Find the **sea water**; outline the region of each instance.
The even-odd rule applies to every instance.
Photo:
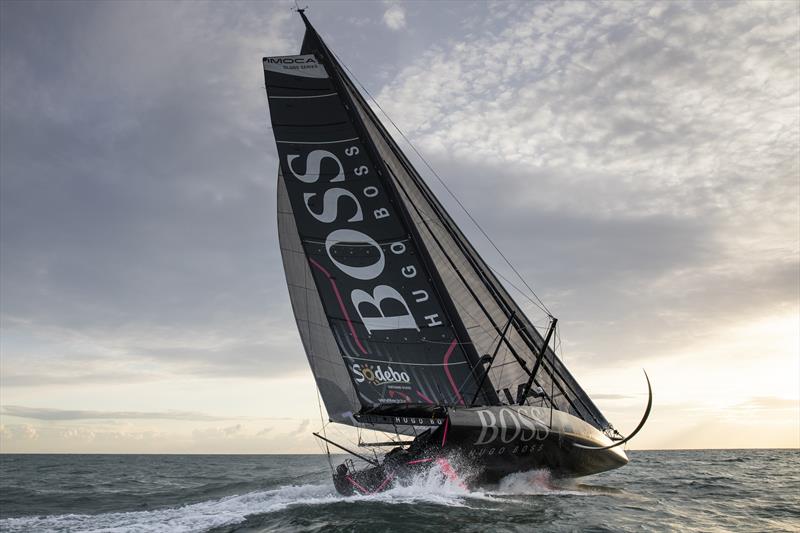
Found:
[[[698,451],[630,451],[631,463],[619,470],[571,481],[553,480],[545,470],[512,474],[496,485],[470,490],[433,472],[408,485],[370,496],[342,497],[334,491],[326,456],[290,455],[0,455],[0,531],[5,532],[108,532],[351,531],[679,531],[800,531],[800,450],[706,450]]]

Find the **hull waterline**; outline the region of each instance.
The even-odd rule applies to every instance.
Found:
[[[469,486],[498,482],[508,474],[546,468],[554,477],[569,478],[595,474],[624,466],[630,460],[619,446],[598,451],[577,447],[574,443],[590,446],[604,447],[614,443],[606,435],[589,424],[567,413],[540,407],[524,406],[494,406],[471,408],[450,408],[444,423],[431,432],[419,437],[408,450],[396,449],[389,453],[381,465],[357,471],[352,468],[352,463],[341,465],[334,477],[335,486],[342,494],[367,494],[386,490],[432,468],[439,468],[443,474]]]

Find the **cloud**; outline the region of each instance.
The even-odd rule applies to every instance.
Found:
[[[35,321],[6,318],[2,329],[12,334],[0,341],[3,349],[3,371],[0,381],[4,386],[34,386],[148,382],[162,380],[169,376],[202,378],[207,377],[278,378],[307,371],[307,364],[294,325],[291,311],[287,309],[288,314],[270,319],[243,318],[230,322],[224,321],[207,328],[184,326],[135,323],[115,327],[101,326],[87,326],[80,328],[42,325]]]
[[[67,421],[49,420],[39,426],[24,424],[0,424],[0,448],[3,453],[22,453],[29,452],[52,453],[69,453],[78,450],[82,453],[250,453],[312,453],[317,451],[313,437],[307,435],[303,438],[283,432],[275,433],[268,428],[259,430],[244,423],[215,426],[201,425],[208,421],[181,423],[162,421],[147,424],[133,423],[114,425],[98,423],[75,425]]]
[[[636,3],[609,9],[576,3],[539,3],[521,11],[513,5],[493,5],[488,16],[470,22],[470,33],[419,54],[377,93],[378,100],[427,157],[561,321],[571,359],[589,364],[617,359],[628,360],[668,353],[681,344],[685,331],[710,331],[732,321],[751,319],[789,309],[796,313],[800,284],[800,225],[798,219],[800,130],[797,126],[799,84],[795,63],[782,50],[798,51],[796,32],[797,12],[787,4],[671,5],[667,10]],[[417,162],[434,189],[484,256],[515,284],[521,284],[422,163]]]
[[[192,438],[199,441],[225,439],[231,439],[242,433],[243,427],[240,423],[232,426],[197,429],[192,432]]]
[[[736,407],[737,409],[756,410],[796,410],[800,409],[800,399],[783,398],[771,396],[759,396],[750,398],[748,401],[741,404]]]
[[[289,434],[290,437],[304,435],[307,431],[310,424],[310,419],[304,419],[295,430],[291,431]]]
[[[293,322],[274,238],[275,156],[266,148],[265,101],[259,58],[266,53],[292,53],[297,46],[286,23],[290,11],[259,12],[241,4],[237,10],[219,9],[211,4],[135,6],[124,4],[53,6],[52,17],[43,17],[35,4],[3,5],[2,88],[0,211],[3,383],[16,386],[109,381],[147,381],[175,373],[201,375],[278,375],[304,368],[304,358],[296,337],[292,338]],[[38,58],[49,42],[29,40],[34,32],[60,43],[45,62]],[[143,40],[139,31],[164,37]],[[80,364],[91,358],[98,366]]]
[[[34,427],[26,424],[24,425],[13,424],[11,425],[0,425],[0,438],[4,441],[36,441],[39,437],[39,431]]]
[[[88,410],[69,410],[50,408],[40,408],[11,405],[2,406],[1,415],[40,420],[59,421],[69,420],[110,419],[135,419],[203,421],[225,420],[230,418],[220,417],[194,412],[167,411],[163,412],[102,411]]]
[[[386,26],[395,31],[402,29],[406,26],[406,16],[404,8],[397,4],[391,4],[384,13],[383,17],[383,21]]]
[[[728,404],[767,405],[748,396],[775,394],[774,387],[743,388],[753,372],[740,369],[766,352],[735,332],[776,317],[790,325],[766,336],[771,340],[796,327],[800,297],[798,145],[797,11],[791,3],[598,4],[569,2],[533,3],[439,3],[413,24],[414,39],[399,29],[412,27],[406,3],[319,4],[312,18],[328,41],[404,129],[561,321],[564,358],[584,384],[602,372],[657,358],[678,362],[687,372],[670,384],[662,374],[660,390],[682,390],[700,354],[712,353],[721,363],[695,375],[727,372],[725,382],[740,378]],[[0,384],[5,402],[24,405],[34,393],[40,405],[71,406],[78,386],[92,392],[124,383],[133,390],[170,390],[178,380],[224,389],[254,387],[254,378],[280,380],[308,371],[285,289],[275,230],[275,150],[269,128],[259,57],[297,53],[304,29],[285,7],[246,3],[65,3],[5,2],[0,19],[0,113],[0,283],[2,287]],[[87,427],[74,438],[93,439],[93,450],[138,449],[219,450],[252,436],[247,452],[273,445],[252,427],[205,449],[186,435],[148,433],[155,420],[126,435]],[[519,283],[420,161],[415,163],[486,259],[510,280]],[[595,384],[608,400],[642,390],[638,378],[628,390],[607,379]],[[37,451],[69,449],[42,443],[47,428],[38,427]],[[294,444],[291,428],[278,427],[274,434]],[[166,438],[183,439],[185,447],[163,448]],[[796,344],[770,352],[796,356]],[[315,419],[315,403],[296,417]],[[162,409],[131,405],[132,414]]]
[[[636,397],[631,395],[617,394],[608,394],[596,393],[591,396],[593,400],[621,400],[632,399]]]
[[[197,422],[241,419],[287,421],[294,419],[287,417],[255,417],[223,416],[211,415],[199,412],[183,411],[161,411],[151,412],[129,411],[70,410],[42,407],[31,407],[16,405],[5,405],[0,408],[0,415],[31,419],[50,421],[83,420],[168,420]]]

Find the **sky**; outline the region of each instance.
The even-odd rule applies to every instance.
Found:
[[[306,1],[311,22],[514,264],[559,321],[563,359],[609,420],[624,434],[638,424],[647,398],[642,368],[651,376],[655,403],[648,425],[629,446],[634,449],[772,447],[800,447],[800,6],[795,2],[553,2],[523,3]],[[311,433],[321,426],[317,395],[293,319],[281,265],[276,233],[276,154],[264,89],[262,56],[298,54],[304,28],[291,2],[0,2],[0,452],[314,453],[320,450]],[[417,156],[419,170],[487,260],[509,279],[512,274]]]

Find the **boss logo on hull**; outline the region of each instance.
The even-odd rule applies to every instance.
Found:
[[[531,415],[504,407],[495,412],[489,409],[476,411],[481,423],[482,428],[479,438],[475,441],[474,445],[484,445],[493,443],[497,441],[506,444],[513,442],[518,439],[522,442],[527,442],[535,439],[540,441],[545,439],[549,434],[549,429],[545,423]]]

